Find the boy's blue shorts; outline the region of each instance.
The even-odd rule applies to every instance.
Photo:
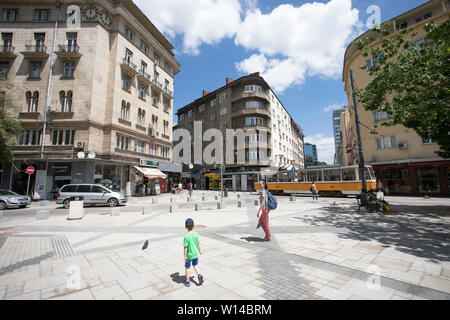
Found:
[[[193,266],[197,266],[198,264],[198,257],[196,258],[191,260],[187,260],[185,264],[185,268],[190,268],[191,264],[191,261]]]

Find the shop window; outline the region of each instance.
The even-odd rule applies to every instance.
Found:
[[[379,177],[383,184],[384,189],[389,193],[411,193],[411,185],[410,178],[409,169],[405,168],[401,168],[399,169],[391,169],[383,170],[378,173]]]
[[[438,169],[436,168],[420,168],[422,169],[417,169],[417,173],[419,190],[420,193],[440,193],[440,185],[439,180]]]

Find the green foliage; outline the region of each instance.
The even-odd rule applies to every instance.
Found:
[[[11,145],[14,143],[15,137],[22,129],[21,124],[16,120],[11,117],[7,114],[5,100],[6,96],[5,91],[11,87],[11,84],[4,80],[0,80],[1,85],[0,96],[0,162],[11,162],[13,159],[13,155],[11,149]]]
[[[435,22],[424,25],[426,35],[425,42],[420,46],[416,45],[417,35],[412,28],[402,30],[395,36],[389,37],[388,24],[384,24],[379,30],[375,30],[375,37],[367,38],[357,41],[356,46],[366,58],[376,62],[370,67],[365,63],[361,68],[368,71],[373,80],[366,88],[357,91],[358,96],[365,109],[375,111],[386,112],[392,117],[383,122],[382,126],[391,126],[400,124],[413,129],[422,137],[426,139],[431,139],[439,144],[440,148],[437,154],[444,158],[450,158],[450,100],[449,96],[450,86],[449,80],[450,66],[450,20],[438,26]],[[378,47],[371,44],[378,39],[382,39]]]

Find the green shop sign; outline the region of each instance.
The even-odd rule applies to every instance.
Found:
[[[155,167],[159,167],[159,161],[156,161],[144,159],[140,159],[140,166],[146,166]]]

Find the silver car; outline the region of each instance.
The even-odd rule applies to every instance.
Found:
[[[62,204],[66,208],[70,208],[70,201],[79,198],[83,199],[85,205],[107,205],[110,207],[114,207],[120,204],[124,204],[127,202],[127,198],[120,192],[113,191],[101,185],[97,184],[71,184],[67,185],[64,185],[60,190],[57,195],[57,199],[56,204]]]
[[[20,195],[12,191],[4,189],[0,189],[0,210],[4,210],[8,208],[24,208],[28,206],[31,202],[31,198],[28,196]]]

